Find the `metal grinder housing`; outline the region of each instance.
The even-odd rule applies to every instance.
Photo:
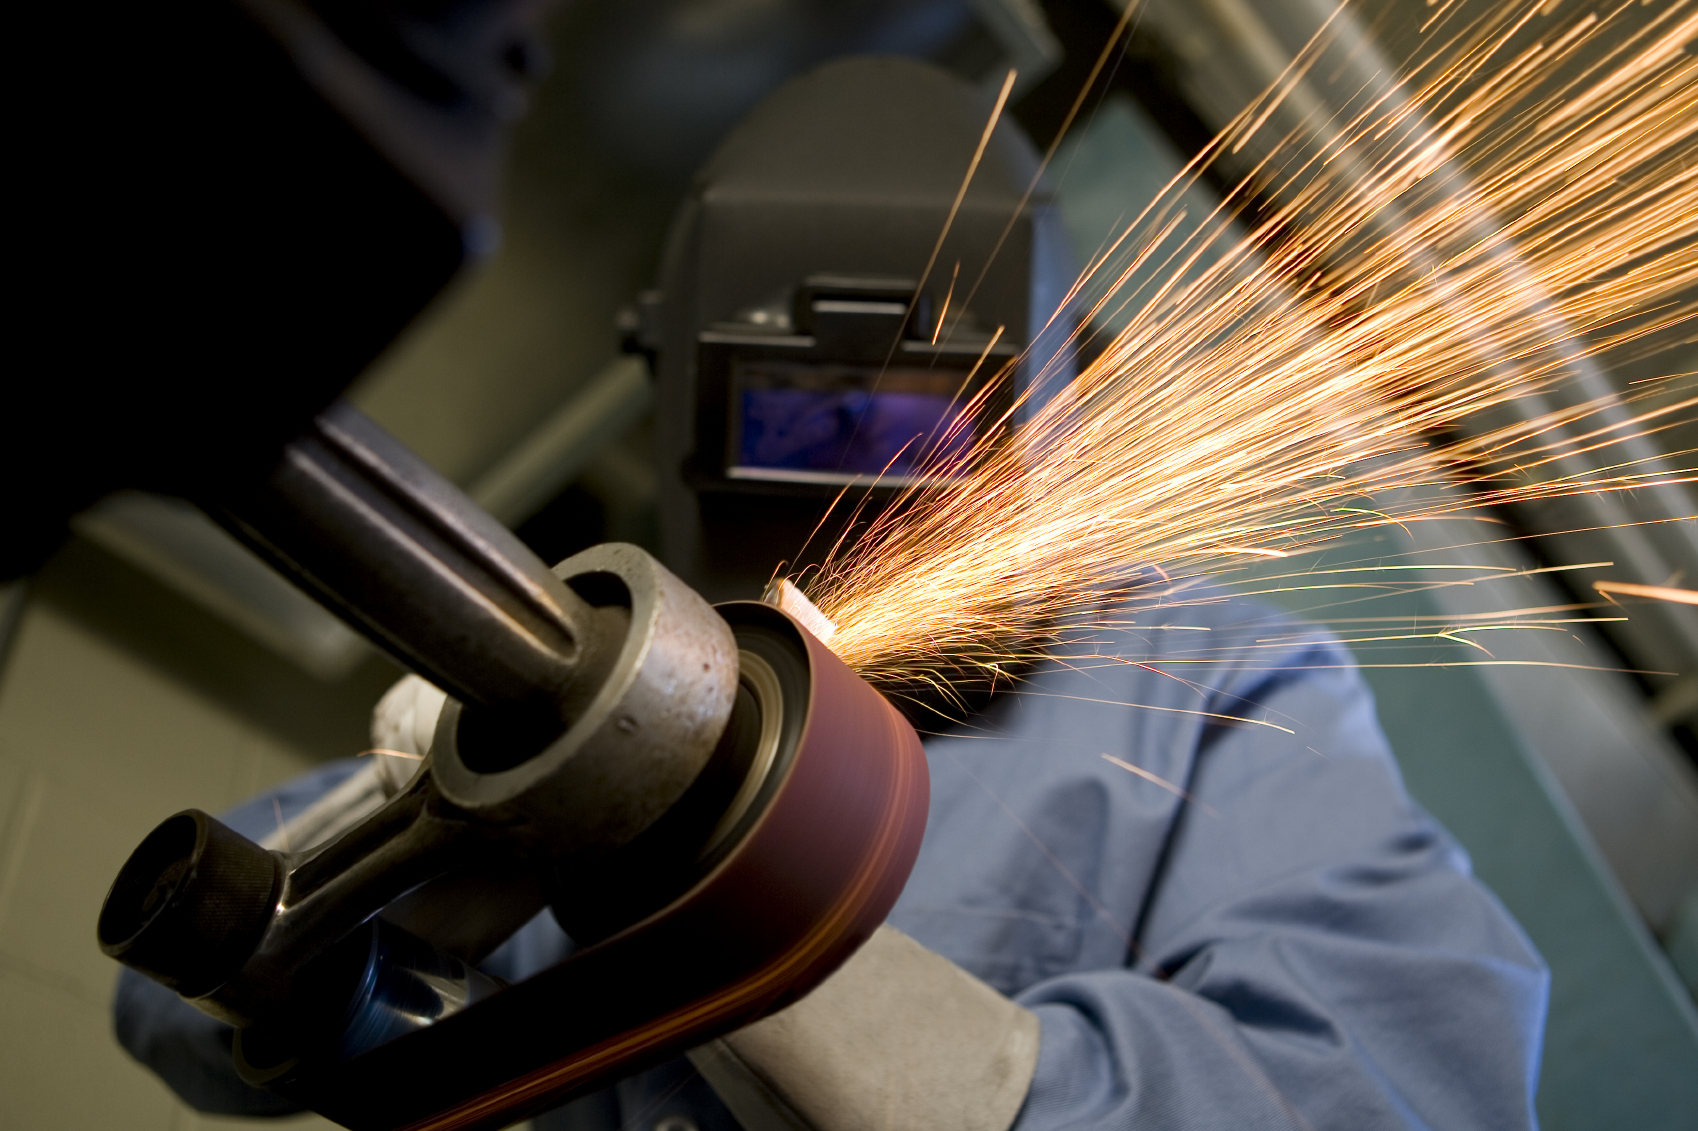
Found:
[[[917,736],[884,699],[781,611],[753,602],[712,607],[636,546],[599,545],[546,571],[515,538],[358,413],[341,405],[320,417],[261,485],[225,500],[224,521],[282,568],[440,686],[453,690],[423,768],[389,803],[329,842],[297,852],[266,850],[193,809],[168,819],[138,847],[115,881],[98,922],[101,949],[237,1027],[236,1064],[243,1075],[353,1128],[501,1126],[755,1019],[808,991],[872,933],[902,889],[923,832],[927,788]],[[547,904],[580,948],[555,967],[508,988],[477,972],[475,964]]]

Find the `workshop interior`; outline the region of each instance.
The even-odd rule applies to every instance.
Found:
[[[37,150],[27,350],[10,383],[0,584],[0,1125],[38,1128],[507,1127],[703,1046],[806,998],[876,934],[914,868],[928,812],[924,738],[1002,687],[886,696],[833,653],[818,611],[783,584],[925,477],[914,436],[972,445],[950,422],[964,399],[1006,422],[1061,391],[1130,314],[1073,287],[1079,271],[1290,67],[1334,7],[1318,0],[1028,0],[570,0],[559,4],[208,0],[159,14],[112,5],[31,16],[32,32],[81,44],[77,79],[29,124]],[[1548,1129],[1693,1127],[1698,1109],[1698,605],[1622,598],[1625,615],[1543,635],[1521,664],[1478,664],[1464,640],[1351,642],[1409,793],[1451,833],[1550,969],[1536,1114]],[[1498,508],[1491,541],[1457,518],[1381,528],[1388,559],[1438,553],[1503,575],[1492,587],[1410,587],[1376,595],[1372,615],[1412,623],[1497,609],[1600,608],[1581,565],[1603,562],[1643,588],[1698,585],[1698,513],[1688,472],[1698,433],[1689,417],[1639,440],[1655,490],[1560,496]],[[299,1108],[268,1123],[198,1111],[119,1046],[110,1011],[121,968],[231,1026],[239,1075]],[[1577,364],[1576,405],[1698,369],[1691,323]],[[219,816],[314,767],[363,754],[360,768],[256,838]],[[578,949],[511,986],[479,966],[538,914],[551,914]],[[1269,597],[1314,625],[1360,612],[1296,587]],[[1194,225],[1235,188],[1214,170],[1186,189]]]

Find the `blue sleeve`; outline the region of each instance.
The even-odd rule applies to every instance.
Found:
[[[1169,831],[1157,877],[1141,900],[1127,967],[1065,973],[1029,985],[1018,996],[1042,1021],[1041,1059],[1016,1129],[1314,1128],[1359,1131],[1372,1128],[1529,1129],[1549,980],[1541,961],[1511,918],[1471,876],[1464,853],[1406,795],[1373,713],[1371,696],[1340,645],[1314,638],[1305,654],[1281,656],[1282,672],[1251,674],[1212,695],[1208,711],[1291,724],[1295,736],[1249,724],[1201,727],[1186,786],[1191,798]]]

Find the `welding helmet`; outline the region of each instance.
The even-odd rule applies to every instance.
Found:
[[[1074,274],[1057,208],[1038,176],[1039,160],[1030,140],[1005,117],[984,140],[994,104],[984,91],[935,66],[900,58],[860,57],[833,62],[782,87],[735,127],[697,176],[669,234],[657,289],[644,296],[639,319],[655,356],[660,409],[656,427],[663,555],[674,570],[712,599],[754,596],[782,560],[792,569],[819,558],[856,514],[862,523],[925,470],[918,455],[984,383],[1005,372],[990,399],[1007,404],[1042,372],[1046,385],[1067,380],[1072,320],[1062,307]],[[983,139],[983,152],[964,194],[961,189]]]

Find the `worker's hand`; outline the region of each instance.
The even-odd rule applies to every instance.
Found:
[[[1021,1108],[1036,1067],[1039,1044],[1039,1019],[964,970],[886,925],[833,975],[798,1004],[691,1052],[691,1059],[748,1131],[1007,1131]]]
[[[381,750],[392,750],[421,757],[429,752],[439,717],[446,701],[445,693],[419,676],[408,674],[392,685],[374,708],[370,728],[372,747]]]

